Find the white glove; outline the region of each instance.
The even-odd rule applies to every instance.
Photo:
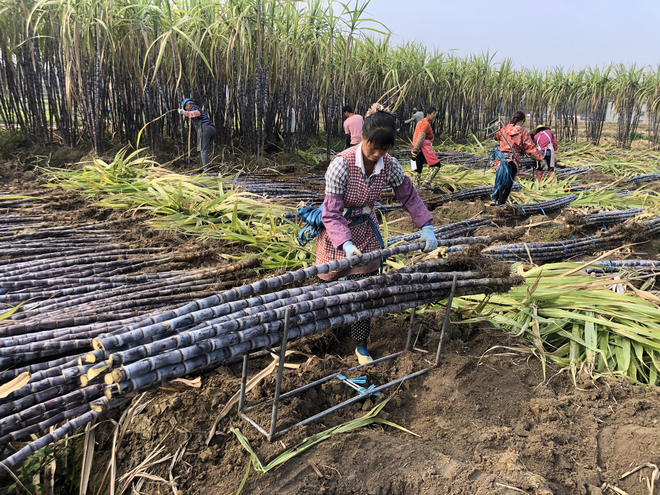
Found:
[[[180,109],[179,107],[178,112],[180,115],[185,115],[185,110],[181,108]]]
[[[437,239],[435,235],[434,230],[432,225],[427,225],[422,228],[422,233],[420,237],[420,242],[425,242],[425,246],[423,249],[424,252],[430,252],[437,248],[438,244]]]
[[[362,252],[349,240],[344,243],[342,247],[345,253],[346,258],[349,258],[353,256],[362,256]]]

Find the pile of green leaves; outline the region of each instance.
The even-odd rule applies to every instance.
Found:
[[[309,251],[298,246],[295,240],[298,229],[292,222],[280,221],[286,207],[259,196],[229,187],[218,177],[190,176],[177,174],[160,167],[140,150],[127,154],[126,150],[121,150],[109,164],[99,158],[83,164],[82,169],[50,170],[53,180],[52,185],[80,191],[83,196],[94,201],[96,205],[112,209],[147,212],[152,218],[149,223],[156,228],[175,231],[190,235],[221,240],[231,245],[244,245],[250,247],[262,254],[262,266],[267,269],[291,269],[303,266],[310,262],[312,257]]]

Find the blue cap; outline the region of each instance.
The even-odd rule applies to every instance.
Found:
[[[189,102],[193,102],[193,100],[189,98],[186,98],[182,103],[182,108],[185,109],[186,104]]]

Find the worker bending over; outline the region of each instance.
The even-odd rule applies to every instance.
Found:
[[[524,129],[525,115],[522,111],[517,111],[513,116],[509,124],[502,128],[495,134],[495,138],[500,141],[498,148],[504,159],[499,161],[496,175],[495,188],[492,198],[493,202],[501,205],[506,203],[512,188],[516,175],[522,172],[522,168],[518,158],[523,154],[531,155],[538,161],[543,161],[543,156],[539,151],[536,145],[532,140],[528,132]]]
[[[426,243],[423,251],[428,252],[438,247],[432,224],[432,216],[420,198],[410,179],[405,175],[399,162],[387,153],[395,141],[396,134],[395,119],[376,104],[376,111],[365,118],[361,136],[363,142],[339,153],[329,165],[325,176],[326,182],[322,214],[323,230],[319,233],[316,250],[316,263],[321,264],[346,257],[357,256],[384,248],[375,206],[380,199],[384,188],[391,187],[396,197],[410,214],[417,227],[422,229],[420,241]],[[373,361],[367,349],[371,326],[370,320],[363,320],[352,324],[351,335],[357,342],[356,355],[360,365]],[[357,279],[376,275],[381,263],[378,259],[367,264],[318,275],[323,280],[330,281],[345,277]]]
[[[209,153],[210,144],[216,134],[216,130],[208,116],[200,107],[196,105],[192,99],[185,99],[182,104],[182,108],[179,110],[179,114],[189,118],[194,123],[197,134],[197,151],[200,152],[200,164],[204,173],[208,173]]]
[[[541,183],[544,171],[548,172],[549,183],[552,184],[552,179],[555,169],[555,153],[558,149],[558,144],[554,135],[548,126],[542,124],[537,126],[531,135],[533,139],[540,151],[545,156],[541,162],[537,161],[536,178],[539,185]]]

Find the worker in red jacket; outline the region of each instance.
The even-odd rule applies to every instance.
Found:
[[[517,111],[512,118],[509,124],[504,127],[495,134],[495,137],[499,142],[498,150],[504,155],[505,162],[498,165],[498,172],[496,178],[495,190],[493,194],[493,201],[500,205],[506,203],[512,188],[516,175],[523,171],[516,154],[519,156],[525,154],[533,156],[538,161],[543,161],[543,156],[530,136],[523,126],[525,122],[525,114],[521,111]],[[504,179],[500,180],[501,175]]]

